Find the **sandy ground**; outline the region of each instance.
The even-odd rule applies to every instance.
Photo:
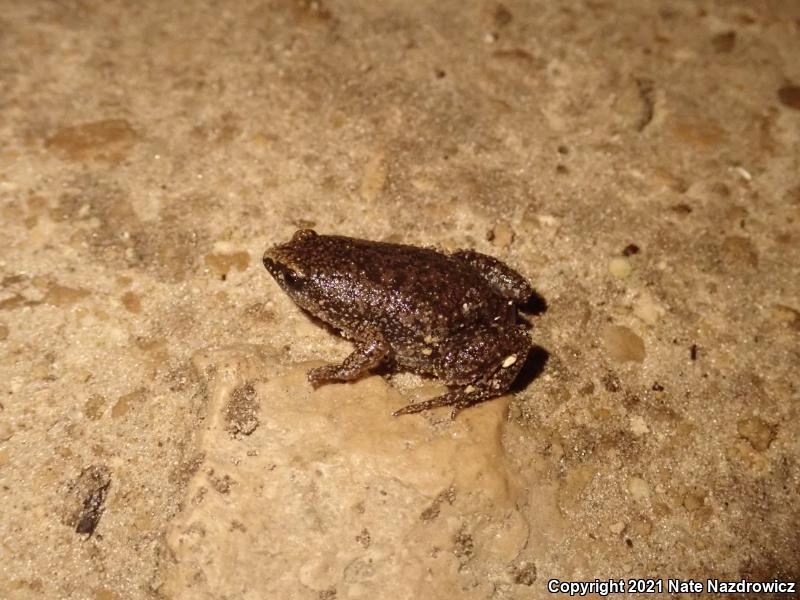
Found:
[[[399,2],[292,1],[166,2],[0,0],[0,586],[0,597],[108,600],[151,598],[415,598],[523,599],[548,597],[547,581],[633,578],[795,580],[800,579],[800,350],[800,3],[784,1]],[[262,252],[302,227],[372,239],[480,250],[503,259],[529,278],[546,302],[546,311],[528,316],[537,350],[513,394],[467,411],[453,423],[442,412],[393,419],[391,410],[442,391],[441,383],[404,374],[312,389],[303,376],[309,366],[342,359],[352,347],[301,314],[259,264]]]

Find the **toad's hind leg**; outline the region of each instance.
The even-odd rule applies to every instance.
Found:
[[[499,338],[500,343],[494,348],[493,356],[488,364],[484,364],[486,374],[466,384],[466,380],[458,381],[461,385],[447,393],[429,400],[404,407],[394,412],[394,416],[406,415],[444,406],[452,406],[451,419],[455,418],[463,409],[496,397],[506,392],[512,385],[524,363],[530,349],[530,340],[523,331],[515,328]],[[481,347],[479,337],[476,346],[486,351],[485,347]],[[470,347],[463,349],[469,351]]]
[[[523,305],[529,301],[534,292],[527,280],[519,273],[501,261],[491,256],[480,253],[473,250],[459,250],[450,255],[453,258],[468,265],[481,275],[493,288],[505,298],[518,305]]]
[[[398,416],[417,413],[444,406],[452,406],[451,419],[455,419],[458,414],[464,409],[489,399],[496,395],[484,390],[467,391],[469,386],[454,390],[442,395],[423,402],[408,405],[394,412],[392,416]]]
[[[310,370],[307,375],[308,379],[315,388],[325,383],[350,381],[355,380],[366,374],[385,360],[391,352],[390,346],[381,338],[376,337],[364,342],[359,342],[354,350],[341,364],[321,366]]]

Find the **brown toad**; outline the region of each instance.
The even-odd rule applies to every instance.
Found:
[[[510,388],[532,347],[525,328],[517,322],[517,307],[529,301],[534,291],[522,276],[497,259],[466,249],[447,255],[433,249],[318,234],[310,229],[297,231],[290,242],[270,248],[262,257],[265,267],[296,304],[355,342],[355,349],[341,364],[324,366],[310,370],[307,376],[315,387],[323,383],[355,380],[381,364],[397,369],[433,375],[445,381],[453,389],[444,395],[399,409],[394,415],[414,413],[441,406],[453,406],[452,418],[465,408],[498,396]]]

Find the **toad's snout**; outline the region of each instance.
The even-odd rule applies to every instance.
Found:
[[[264,254],[262,260],[263,264],[266,269],[271,275],[275,276],[279,270],[279,263],[275,259],[273,255],[274,249],[268,249]]]
[[[275,266],[275,262],[273,258],[271,253],[273,249],[269,249],[265,251],[262,260],[264,265],[267,270],[271,270]]]
[[[282,272],[289,263],[291,263],[291,251],[286,244],[279,244],[267,249],[262,257],[262,261],[267,271],[274,275],[279,272]]]

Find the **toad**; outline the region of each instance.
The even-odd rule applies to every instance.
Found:
[[[428,248],[326,235],[307,229],[297,231],[290,241],[267,250],[262,261],[279,285],[299,307],[328,324],[355,343],[355,350],[341,363],[311,369],[307,376],[312,385],[355,380],[382,365],[391,370],[406,370],[439,378],[451,388],[446,394],[396,410],[393,415],[404,415],[444,406],[452,406],[452,419],[463,409],[505,393],[514,382],[532,346],[525,327],[518,322],[517,307],[527,303],[534,291],[520,274],[493,257],[470,250],[461,250],[447,254]]]

